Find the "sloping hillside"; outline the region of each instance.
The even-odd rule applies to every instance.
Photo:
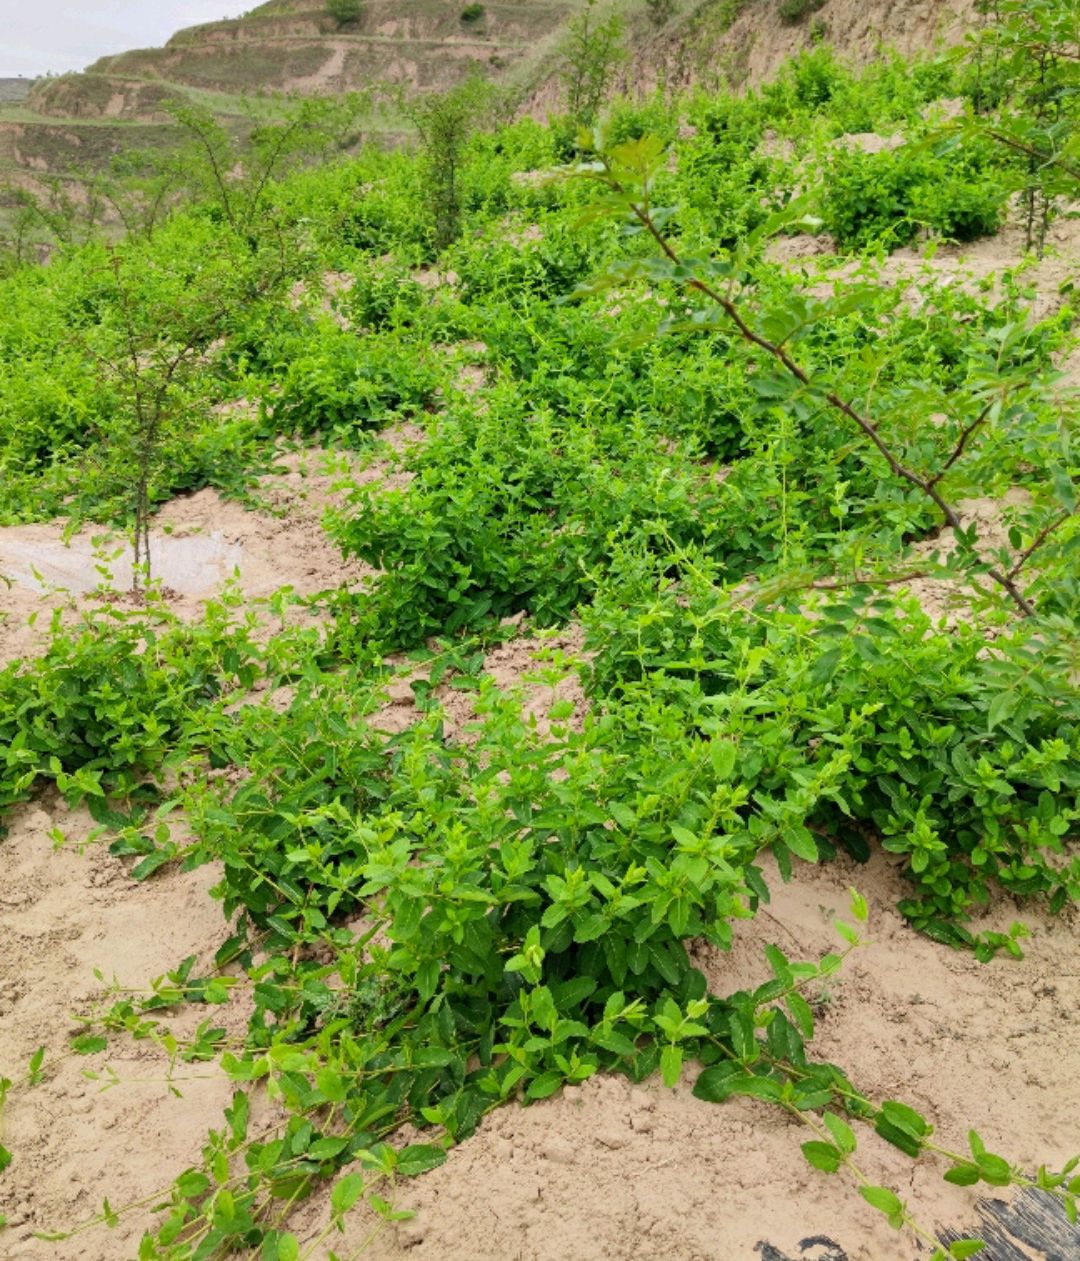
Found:
[[[270,0],[244,16],[179,30],[163,48],[133,50],[99,59],[83,73],[38,80],[24,100],[0,105],[0,169],[57,174],[96,163],[117,151],[168,144],[170,136],[164,102],[182,95],[201,101],[226,120],[241,118],[246,100],[255,94],[292,93],[334,95],[388,83],[424,90],[444,90],[476,70],[520,89],[528,111],[541,115],[561,104],[554,54],[568,19],[582,7],[582,0],[547,0],[484,4],[472,18],[459,0],[368,0],[357,19],[343,24],[331,16],[324,0]],[[841,54],[861,62],[884,44],[909,53],[943,42],[958,43],[973,22],[974,0],[924,0],[899,6],[890,0],[807,0],[804,11],[793,17],[792,0],[679,0],[659,26],[646,0],[615,0],[626,21],[627,59],[622,86],[632,90],[658,86],[737,84],[767,78],[791,53],[826,38]]]
[[[39,80],[24,98],[0,108],[0,168],[23,172],[61,174],[76,166],[93,166],[114,152],[169,144],[169,120],[162,107],[170,99],[187,97],[207,105],[226,122],[243,118],[248,97],[265,94],[339,95],[387,83],[422,90],[442,90],[476,72],[503,79],[512,74],[528,75],[581,0],[538,0],[534,3],[490,3],[473,19],[463,18],[462,4],[435,0],[369,0],[357,20],[341,24],[330,15],[323,0],[272,0],[240,18],[205,24],[177,32],[164,47],[135,50],[99,59],[84,72]]]

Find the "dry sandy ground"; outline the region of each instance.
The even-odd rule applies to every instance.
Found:
[[[7,1213],[11,1227],[0,1235],[0,1256],[16,1261],[26,1258],[126,1258],[134,1255],[142,1220],[125,1221],[116,1232],[100,1231],[55,1245],[32,1239],[31,1231],[66,1229],[97,1214],[106,1195],[117,1206],[160,1192],[184,1166],[197,1161],[209,1127],[218,1126],[232,1088],[216,1065],[178,1065],[175,1084],[183,1097],[172,1096],[165,1082],[169,1059],[159,1047],[118,1036],[111,1051],[89,1057],[66,1054],[67,1035],[81,1027],[71,1018],[100,1002],[104,989],[95,968],[109,981],[140,990],[191,954],[197,954],[203,975],[228,933],[220,905],[208,895],[220,872],[208,866],[187,875],[172,871],[141,885],[128,879],[121,860],[109,857],[102,842],[79,848],[95,828],[87,814],[68,811],[61,799],[51,794],[12,812],[9,835],[1,841],[4,877],[0,900],[0,1073],[16,1083],[4,1111],[2,1141],[15,1157],[0,1181],[0,1210]],[[45,1047],[45,1078],[38,1086],[26,1087],[26,1068],[32,1053]],[[108,1090],[82,1076],[85,1069],[101,1072],[108,1063],[122,1083]],[[220,1008],[190,1009],[219,1023]],[[49,834],[57,827],[69,838],[58,848]]]
[[[767,248],[768,258],[793,268],[809,264],[815,277],[821,264],[831,265],[824,282],[818,282],[812,291],[823,297],[831,293],[830,279],[843,283],[863,274],[867,280],[891,284],[904,280],[928,282],[935,286],[958,285],[972,293],[990,289],[985,300],[992,304],[1001,289],[989,279],[1015,267],[1025,256],[1024,231],[1011,220],[998,235],[962,244],[937,244],[932,259],[924,258],[925,244],[914,244],[897,249],[879,265],[870,262],[862,270],[857,262],[845,262],[836,266],[830,237],[802,235],[775,238]],[[1065,291],[1080,278],[1080,219],[1058,218],[1049,227],[1045,257],[1030,262],[1019,278],[1021,286],[1033,290],[1031,316],[1038,321],[1054,313],[1072,294]]]
[[[253,511],[208,489],[172,500],[156,517],[151,540],[152,575],[162,585],[165,608],[184,619],[198,618],[207,599],[220,595],[229,582],[262,620],[273,622],[265,606],[269,597],[287,585],[299,598],[337,587],[360,585],[375,572],[360,562],[346,561],[320,524],[326,507],[341,502],[351,487],[378,480],[388,486],[404,484],[405,474],[391,471],[387,455],[362,463],[343,455],[312,449],[282,454],[275,472],[261,479],[259,491],[267,511]],[[0,665],[39,650],[55,610],[66,623],[75,620],[80,612],[101,606],[101,587],[122,594],[131,588],[132,568],[128,541],[99,527],[87,527],[65,541],[62,521],[0,528],[0,607]],[[383,435],[392,452],[421,439],[424,430],[404,423]]]
[[[585,660],[582,629],[574,624],[561,629],[516,637],[491,650],[484,659],[483,673],[503,692],[515,692],[521,697],[523,718],[544,738],[551,732],[550,709],[559,702],[570,702],[571,712],[562,722],[579,731],[588,705],[575,664]],[[404,666],[386,688],[388,702],[371,721],[380,730],[392,733],[401,732],[419,719],[412,682],[429,677],[427,668],[411,669]],[[476,691],[456,689],[449,684],[441,684],[432,694],[444,711],[444,730],[449,738],[467,742],[474,737],[470,728],[477,722]],[[520,625],[520,614],[511,621]]]

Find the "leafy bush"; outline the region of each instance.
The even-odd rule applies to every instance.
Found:
[[[782,21],[787,24],[796,24],[812,13],[821,8],[826,0],[780,0],[778,11]]]
[[[268,424],[276,432],[320,436],[350,443],[360,442],[365,431],[380,429],[395,418],[412,415],[424,409],[432,400],[439,380],[429,360],[401,337],[393,334],[362,338],[345,331],[327,329],[313,339],[283,345],[284,360],[280,387],[263,402]]]
[[[941,156],[904,145],[897,149],[871,153],[844,151],[837,154],[828,165],[823,194],[823,215],[827,229],[841,249],[859,249],[882,242],[890,249],[910,241],[921,226],[926,226],[951,239],[969,240],[998,230],[1008,190],[998,173],[985,169],[983,153],[958,149]]]
[[[258,670],[256,651],[245,629],[232,627],[220,607],[203,628],[193,631],[171,627],[159,633],[146,623],[103,614],[69,632],[54,632],[45,654],[33,661],[14,661],[0,672],[0,811],[25,798],[42,779],[53,779],[72,801],[130,792],[143,776],[156,770],[191,728],[194,714],[230,688],[250,686]]]
[[[460,17],[461,22],[467,24],[471,24],[476,22],[484,16],[485,10],[483,5],[479,3],[471,3],[464,8],[461,12]]]
[[[595,686],[625,697],[620,723],[656,722],[659,708],[672,705],[686,724],[739,747],[740,782],[747,790],[749,833],[801,858],[837,842],[865,861],[872,835],[889,851],[904,855],[914,892],[900,907],[921,928],[952,944],[974,940],[961,921],[988,900],[995,882],[1018,894],[1042,894],[1056,909],[1080,895],[1080,862],[1066,863],[1063,838],[1076,832],[1080,707],[1053,665],[1033,678],[1030,632],[999,641],[994,658],[987,658],[981,632],[960,626],[949,636],[930,634],[930,621],[910,603],[894,605],[864,588],[814,610],[814,622],[793,608],[763,616],[717,615],[718,593],[705,586],[634,596],[613,585],[586,618],[599,653],[593,666]],[[985,943],[990,952],[1002,943],[994,937]]]
[[[326,8],[331,17],[341,25],[349,24],[356,21],[361,17],[363,10],[363,0],[326,0]]]

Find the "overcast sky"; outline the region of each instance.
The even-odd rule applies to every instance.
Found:
[[[98,57],[127,49],[160,45],[178,28],[240,14],[255,5],[257,0],[119,0],[0,0],[0,77],[30,76],[83,69]]]

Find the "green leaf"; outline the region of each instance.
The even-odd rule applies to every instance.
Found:
[[[842,1166],[844,1157],[842,1151],[831,1144],[820,1141],[809,1141],[801,1145],[801,1149],[805,1157],[811,1166],[822,1171],[830,1173],[836,1172]]]
[[[360,1198],[364,1191],[365,1183],[362,1173],[354,1171],[338,1179],[331,1192],[331,1211],[336,1216],[340,1216],[347,1212]]]
[[[816,863],[819,859],[819,852],[816,844],[809,832],[800,827],[790,827],[783,833],[783,841],[791,851],[797,857],[807,862]]]
[[[777,1080],[751,1075],[743,1075],[735,1078],[732,1083],[731,1088],[732,1093],[747,1095],[765,1100],[774,1101],[780,1098],[782,1091],[781,1085]]]
[[[129,876],[136,881],[143,881],[171,860],[173,856],[170,851],[162,849],[154,852],[147,856],[132,868]]]
[[[776,978],[782,981],[786,984],[790,984],[792,977],[791,969],[787,958],[779,948],[774,945],[770,944],[764,947],[764,954]]]
[[[176,1186],[178,1191],[185,1199],[194,1200],[206,1193],[210,1189],[211,1181],[207,1175],[199,1171],[189,1170],[179,1176],[176,1180]]]
[[[332,1068],[324,1068],[317,1073],[315,1081],[316,1088],[326,1101],[333,1103],[344,1103],[347,1097],[347,1092],[344,1078]]]
[[[821,654],[810,669],[808,677],[810,682],[815,685],[822,685],[830,681],[835,673],[843,652],[842,647],[834,647]]]
[[[681,1073],[683,1062],[683,1049],[677,1045],[670,1044],[665,1046],[661,1052],[660,1061],[662,1076],[664,1085],[670,1088],[676,1084]]]
[[[89,1055],[105,1050],[108,1045],[107,1038],[100,1036],[82,1035],[72,1039],[70,1043],[71,1049],[80,1055]]]
[[[445,1163],[447,1154],[444,1148],[431,1144],[417,1144],[405,1147],[399,1154],[397,1171],[407,1176],[415,1176]]]
[[[949,1246],[949,1256],[955,1261],[964,1261],[982,1251],[986,1246],[985,1242],[979,1239],[967,1238],[953,1241]]]
[[[882,1103],[880,1111],[884,1118],[893,1125],[917,1138],[921,1138],[931,1133],[933,1128],[920,1113],[905,1104],[891,1100],[887,1100]]]
[[[798,992],[792,992],[786,996],[784,1000],[790,1012],[799,1031],[806,1040],[812,1039],[814,1035],[815,1024],[812,1010],[808,1002]]]
[[[865,899],[855,888],[849,888],[851,912],[855,919],[860,922],[866,922],[868,917],[868,907]]]
[[[603,1012],[603,1018],[605,1022],[613,1021],[624,1009],[626,1005],[625,994],[621,991],[615,991],[606,1000]]]
[[[995,695],[990,702],[988,709],[987,728],[988,733],[993,731],[999,724],[1007,720],[1015,710],[1019,697],[1017,691],[1006,691]]]
[[[0,1145],[0,1171],[7,1169],[12,1162],[13,1157],[10,1151],[2,1145]]]
[[[679,970],[672,961],[669,953],[661,944],[651,940],[647,942],[648,956],[655,967],[665,981],[670,985],[677,985],[680,978]]]
[[[737,759],[737,747],[733,741],[726,739],[716,739],[711,743],[709,751],[713,771],[719,781],[724,782],[729,779],[735,767]]]
[[[834,920],[834,926],[838,935],[851,944],[854,945],[858,944],[860,939],[855,929],[842,920]]]
[[[1077,504],[1077,493],[1075,484],[1065,469],[1057,465],[1052,471],[1052,476],[1054,491],[1059,503],[1066,511],[1071,512],[1075,511]]]
[[[628,1058],[632,1057],[638,1052],[635,1044],[626,1036],[617,1030],[607,1029],[598,1029],[591,1034],[591,1041],[596,1045],[618,1056]]]
[[[446,1048],[434,1046],[420,1047],[414,1054],[412,1062],[414,1067],[421,1068],[430,1068],[445,1067],[451,1065],[455,1060],[454,1054]]]
[[[979,1182],[980,1176],[977,1167],[971,1164],[958,1164],[950,1168],[943,1176],[945,1181],[958,1186],[970,1186]]]
[[[981,1180],[993,1186],[1008,1186],[1012,1179],[1011,1169],[1007,1161],[999,1156],[984,1152],[976,1158],[976,1162]]]
[[[725,1062],[705,1069],[699,1074],[692,1091],[695,1097],[707,1102],[721,1103],[727,1100],[733,1092],[732,1083],[741,1075],[738,1067],[730,1062]]]
[[[822,1118],[840,1151],[846,1155],[856,1151],[856,1140],[853,1131],[841,1118],[832,1113],[825,1112]]]
[[[556,1071],[548,1071],[535,1078],[530,1084],[526,1092],[526,1097],[533,1100],[537,1100],[546,1098],[553,1094],[563,1083],[563,1075]]]
[[[309,1160],[322,1161],[333,1159],[342,1153],[349,1145],[349,1139],[344,1137],[331,1137],[327,1136],[318,1139],[311,1143],[304,1154]]]
[[[880,1186],[864,1185],[859,1187],[859,1193],[866,1202],[883,1213],[889,1220],[890,1225],[897,1229],[902,1225],[904,1217],[904,1205],[898,1196],[888,1188]]]
[[[729,1026],[732,1044],[735,1054],[740,1060],[751,1061],[757,1056],[758,1050],[754,1034],[754,1027],[751,1018],[744,1012],[735,1010],[729,1013]]]

